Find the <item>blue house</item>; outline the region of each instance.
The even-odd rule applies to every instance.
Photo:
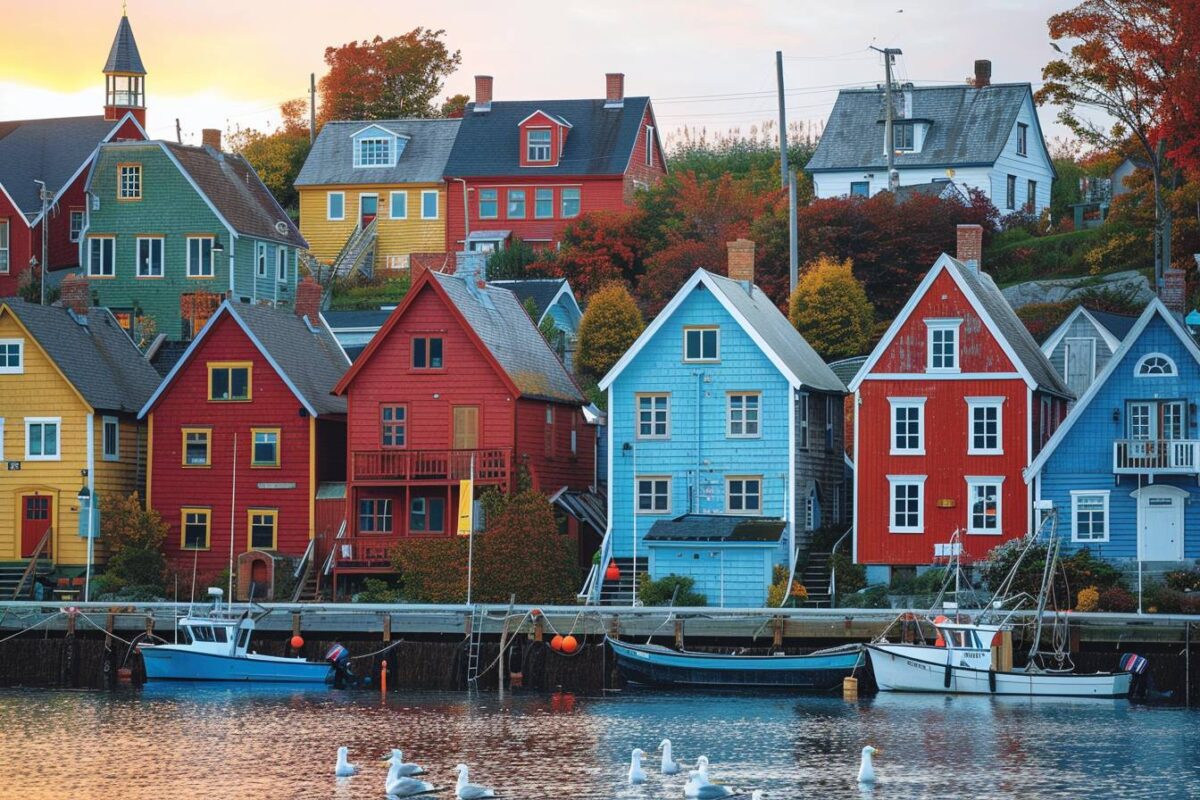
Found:
[[[797,552],[807,545],[812,529],[844,522],[848,489],[843,484],[843,384],[753,281],[753,242],[730,242],[730,279],[698,269],[598,385],[608,393],[608,528],[601,549],[600,570],[585,592],[590,601],[629,604],[635,596],[633,572],[656,580],[670,575],[691,576],[710,606],[762,607],[776,564],[792,570]],[[618,580],[603,580],[611,560],[622,572]]]
[[[1200,393],[1200,350],[1178,319],[1156,298],[1145,310],[1085,394],[1078,401],[1028,471],[1043,514],[1051,507],[1057,512],[1058,532],[1070,551],[1088,547],[1092,554],[1113,561],[1159,562],[1162,567],[1200,558],[1200,435],[1198,431],[1197,398]]]

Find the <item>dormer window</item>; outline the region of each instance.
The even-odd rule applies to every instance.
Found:
[[[358,140],[355,149],[355,167],[384,167],[393,165],[393,140],[385,137],[367,137]]]
[[[549,162],[551,158],[551,131],[547,129],[532,129],[527,131],[527,160],[531,162]]]
[[[915,129],[913,123],[898,123],[893,125],[893,139],[894,149],[898,151],[913,151],[915,148]]]

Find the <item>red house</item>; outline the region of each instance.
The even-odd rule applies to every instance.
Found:
[[[855,561],[867,565],[870,582],[886,582],[895,568],[933,564],[958,529],[966,556],[977,559],[1002,542],[1025,535],[1031,526],[1032,493],[1023,473],[1064,415],[1071,394],[990,277],[979,270],[983,230],[977,225],[958,226],[958,259],[943,254],[930,270],[851,383],[855,404]]]
[[[605,99],[526,101],[494,101],[492,76],[476,76],[475,102],[467,105],[445,172],[448,183],[447,251],[495,250],[515,236],[538,248],[556,246],[566,223],[588,211],[619,210],[629,205],[637,188],[652,185],[667,173],[650,98],[624,96],[624,74],[610,73],[606,78]]]
[[[388,550],[401,538],[455,535],[460,482],[474,473],[476,493],[492,487],[512,491],[522,471],[534,489],[556,496],[562,489],[586,491],[594,480],[595,433],[583,417],[584,396],[511,291],[482,281],[482,255],[463,254],[454,276],[426,270],[338,384],[334,393],[345,397],[348,407],[347,538],[335,544],[334,576],[335,596],[338,575],[389,572]]]
[[[79,267],[79,236],[84,224],[84,186],[88,169],[99,144],[112,140],[145,140],[144,70],[127,16],[122,16],[105,68],[106,95],[103,115],[50,119],[0,121],[0,297],[17,295],[20,275],[36,263],[53,270]],[[43,226],[45,226],[45,256],[43,252]],[[46,197],[43,212],[43,183]]]
[[[350,363],[318,313],[321,287],[309,277],[299,285],[296,311],[225,301],[179,359],[139,415],[148,420],[147,504],[157,510],[171,529],[164,547],[168,560],[178,568],[211,577],[244,553],[263,553],[264,566],[276,556],[300,559],[316,536],[333,536],[342,514],[322,517],[317,498],[328,494],[328,486],[345,480],[345,400],[330,393]],[[244,593],[248,575],[239,575]]]

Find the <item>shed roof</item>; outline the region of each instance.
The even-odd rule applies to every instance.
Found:
[[[295,186],[429,183],[440,183],[461,122],[457,119],[395,119],[371,121],[330,121],[323,126],[295,182]],[[375,126],[408,140],[393,167],[354,168],[353,135],[366,128]]]
[[[784,520],[752,516],[701,514],[687,514],[670,520],[656,520],[645,537],[647,542],[726,542],[749,543],[777,543],[788,526]]]

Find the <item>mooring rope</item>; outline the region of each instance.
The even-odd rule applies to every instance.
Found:
[[[351,657],[351,661],[364,659],[372,657],[386,652],[405,642],[405,640],[403,638],[391,643],[380,649],[370,653]]]
[[[0,644],[2,644],[21,635],[37,628],[56,618],[56,617],[65,613],[64,611],[59,611],[47,617],[46,617],[39,622],[10,635],[0,640]]]

